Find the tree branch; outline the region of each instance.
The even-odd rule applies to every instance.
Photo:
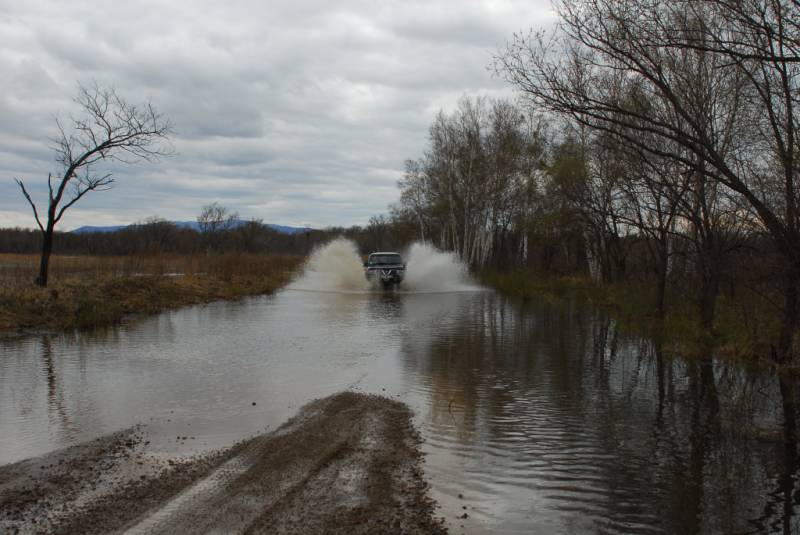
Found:
[[[33,211],[37,225],[43,233],[46,232],[40,220],[38,213],[37,208],[31,197],[27,191],[21,179],[15,177],[14,181],[18,184],[21,189],[24,196],[30,205]]]

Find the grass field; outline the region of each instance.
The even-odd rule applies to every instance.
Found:
[[[33,282],[38,272],[38,255],[0,254],[0,332],[86,328],[118,323],[131,315],[150,314],[184,305],[270,293],[287,283],[303,260],[300,256],[232,254],[182,256],[178,255],[130,256],[70,256],[54,255],[51,261],[49,286],[45,288],[36,287]]]

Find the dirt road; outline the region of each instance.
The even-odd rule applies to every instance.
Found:
[[[0,533],[111,533],[284,533],[289,534],[442,533],[446,531],[434,517],[434,505],[427,495],[420,464],[419,439],[411,423],[409,411],[403,404],[385,398],[347,392],[309,403],[297,416],[272,433],[255,437],[222,451],[188,459],[168,459],[148,452],[147,443],[136,428],[34,459],[0,467]]]

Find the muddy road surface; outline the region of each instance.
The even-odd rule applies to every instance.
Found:
[[[418,436],[411,423],[411,413],[403,403],[376,396],[345,392],[307,404],[296,416],[275,431],[236,444],[231,448],[187,459],[163,457],[148,451],[148,443],[139,429],[132,429],[40,457],[0,467],[0,532],[5,533],[333,533],[445,533],[435,514],[422,473]]]

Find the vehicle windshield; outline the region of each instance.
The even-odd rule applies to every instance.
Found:
[[[369,262],[368,262],[370,266],[379,265],[397,265],[402,264],[402,260],[400,254],[374,254],[369,256]]]

